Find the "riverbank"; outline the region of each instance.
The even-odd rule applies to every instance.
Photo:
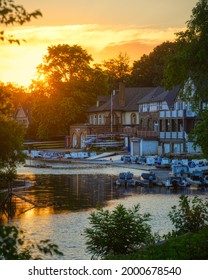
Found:
[[[170,238],[164,242],[158,243],[154,245],[136,251],[130,254],[122,255],[110,255],[105,258],[107,260],[208,260],[208,245],[207,241],[208,235],[208,228],[207,226],[195,233],[191,232],[185,234],[177,237]]]
[[[111,168],[115,171],[113,174],[118,176],[120,172],[129,171],[133,173],[137,176],[140,176],[142,172],[154,172],[158,178],[164,182],[166,181],[170,172],[170,169],[157,168],[152,165],[132,163],[127,163],[121,160],[121,155],[110,155],[112,156],[98,158],[98,159],[91,158],[81,159],[41,159],[43,158],[35,159],[27,159],[27,172],[30,166],[31,172],[37,173],[37,167],[40,173],[47,173],[51,170],[54,175],[57,171],[59,175],[62,171],[63,174],[68,172],[73,173],[81,173],[83,169],[83,173],[105,173],[105,169]],[[22,174],[24,172],[21,167],[17,170]]]

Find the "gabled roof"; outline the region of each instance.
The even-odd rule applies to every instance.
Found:
[[[138,104],[150,103],[157,102],[161,102],[166,101],[168,106],[171,107],[172,107],[179,93],[180,89],[180,87],[178,86],[170,90],[166,90],[162,87],[158,87],[156,88],[151,92],[139,101]]]
[[[125,88],[125,106],[120,106],[119,103],[119,95],[118,93],[112,97],[113,110],[122,111],[138,111],[138,101],[154,89],[154,88],[149,87],[151,88]],[[91,106],[87,111],[88,112],[93,112],[110,111],[111,109],[111,96],[108,96],[108,98],[106,102],[100,106],[98,107],[95,105]]]
[[[24,103],[23,105],[23,103],[19,103],[17,107],[15,112],[14,113],[14,118],[18,117],[18,115],[21,111],[22,113],[23,114],[25,118],[29,118],[30,116],[29,111],[30,113],[30,110],[28,104]]]
[[[112,106],[114,111],[134,111],[138,111],[138,104],[142,104],[155,102],[159,102],[166,101],[169,107],[172,107],[178,94],[180,89],[179,87],[175,87],[171,90],[166,90],[162,87],[141,87],[139,88],[125,88],[125,106],[120,106],[119,103],[119,93],[115,94],[117,95],[112,96]],[[94,105],[90,107],[87,111],[88,112],[95,112],[110,111],[111,109],[111,96],[99,96],[98,101],[102,100],[107,102],[102,102],[100,106]]]

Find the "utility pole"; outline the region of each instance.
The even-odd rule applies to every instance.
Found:
[[[114,96],[116,92],[114,89],[113,92],[111,94],[111,114],[110,118],[111,130],[111,136],[112,138],[113,128],[113,96]]]

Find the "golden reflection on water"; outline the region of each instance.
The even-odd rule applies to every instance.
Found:
[[[32,201],[39,203],[45,203],[42,208],[35,207],[17,198],[14,199],[16,204],[16,211],[14,216],[10,223],[18,226],[27,232],[27,238],[34,241],[43,240],[49,238],[58,245],[60,249],[64,254],[64,259],[90,259],[90,257],[86,252],[85,242],[83,234],[84,230],[89,224],[89,214],[96,209],[97,206],[105,207],[105,209],[113,210],[117,204],[122,204],[128,208],[132,207],[139,202],[142,212],[149,212],[152,217],[151,224],[154,232],[158,232],[161,234],[167,233],[171,228],[171,224],[168,215],[172,205],[177,205],[180,194],[174,194],[166,193],[165,190],[145,190],[141,188],[126,189],[122,188],[116,188],[114,184],[115,179],[119,172],[123,172],[128,171],[123,168],[105,166],[103,167],[86,169],[88,168],[58,170],[43,169],[21,168],[22,174],[26,174],[26,178],[38,184],[36,186],[17,191]],[[141,174],[141,170],[135,170],[134,173],[136,177]],[[4,222],[8,221],[4,216]]]
[[[52,214],[54,214],[54,208],[52,207],[45,207],[39,208],[35,207],[29,210],[24,213],[24,217],[28,219],[32,217],[33,216],[46,216]]]

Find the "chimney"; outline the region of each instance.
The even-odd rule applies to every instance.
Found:
[[[119,106],[124,107],[125,105],[125,86],[123,82],[119,82],[119,95],[118,93],[119,101]]]

